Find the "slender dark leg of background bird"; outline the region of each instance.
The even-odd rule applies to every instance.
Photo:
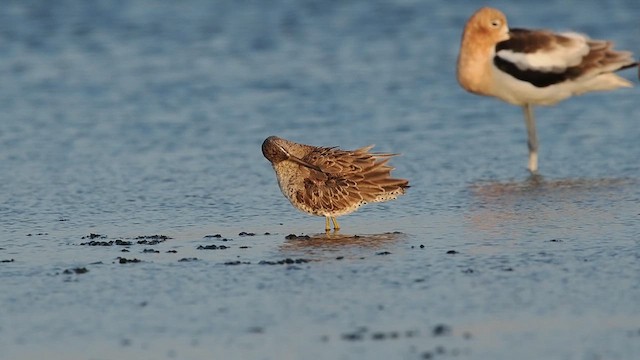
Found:
[[[535,120],[533,112],[533,108],[531,104],[527,104],[523,106],[523,110],[525,118],[525,122],[527,130],[529,155],[528,168],[532,175],[536,175],[538,171],[538,141],[537,137]]]

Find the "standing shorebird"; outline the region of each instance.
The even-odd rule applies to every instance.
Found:
[[[505,15],[498,10],[486,7],[473,14],[464,27],[457,65],[457,79],[461,86],[468,91],[476,94],[496,97],[510,104],[522,106],[528,135],[529,160],[528,169],[532,174],[536,174],[538,169],[538,143],[532,106],[537,105],[552,105],[572,96],[594,91],[604,91],[633,85],[613,72],[623,69],[637,66],[630,52],[612,50],[613,44],[605,40],[593,40],[584,35],[571,32],[559,34],[544,30],[509,29]]]
[[[294,207],[309,214],[325,217],[325,230],[330,231],[330,219],[333,223],[334,230],[340,230],[336,217],[351,213],[366,203],[392,200],[405,193],[405,189],[409,187],[407,180],[391,178],[390,173],[392,169],[387,163],[394,154],[368,152],[373,146],[364,147],[353,151],[346,151],[333,147],[318,147],[296,143],[271,135],[262,144],[263,155],[272,163],[281,191]]]

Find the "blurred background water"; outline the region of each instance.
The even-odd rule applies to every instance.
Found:
[[[286,255],[326,258],[343,252],[357,260],[361,247],[291,246],[280,235],[321,231],[324,220],[296,212],[280,193],[272,169],[259,150],[263,140],[272,134],[307,144],[353,148],[375,143],[378,151],[403,153],[392,161],[396,176],[411,180],[409,194],[390,203],[370,205],[340,220],[350,234],[379,234],[396,231],[405,234],[381,244],[403,260],[401,264],[384,257],[332,269],[311,267],[305,275],[315,280],[327,271],[333,281],[323,280],[307,291],[326,290],[338,310],[343,305],[348,325],[372,323],[370,312],[355,311],[377,306],[371,297],[379,296],[397,305],[384,324],[414,326],[407,312],[412,308],[431,320],[444,313],[476,332],[475,323],[496,325],[493,334],[500,339],[531,321],[540,328],[531,338],[533,346],[500,353],[501,346],[485,341],[469,353],[502,359],[520,351],[524,358],[550,343],[551,350],[563,348],[561,340],[577,346],[591,343],[621,352],[550,352],[551,358],[626,358],[639,348],[605,329],[586,330],[606,318],[626,330],[617,318],[639,320],[640,161],[638,88],[577,97],[550,108],[537,108],[542,184],[531,184],[526,171],[526,137],[520,108],[464,92],[455,81],[455,64],[462,28],[469,15],[485,3],[396,0],[313,1],[309,0],[227,1],[33,1],[3,1],[0,18],[0,258],[17,260],[0,266],[1,295],[0,344],[20,359],[57,346],[59,358],[87,358],[85,354],[128,354],[137,358],[170,356],[194,350],[193,337],[223,338],[245,334],[236,328],[212,325],[197,316],[218,299],[234,310],[216,316],[240,322],[242,330],[264,320],[254,308],[270,306],[294,325],[272,320],[273,328],[255,345],[212,341],[224,357],[275,358],[300,353],[283,351],[285,335],[312,321],[316,327],[297,350],[322,349],[322,331],[349,328],[341,322],[305,315],[309,306],[299,302],[282,309],[284,298],[275,294],[262,304],[250,289],[232,296],[216,286],[197,290],[201,282],[228,275],[229,268],[207,267],[222,260],[215,255],[204,256],[210,261],[176,268],[158,259],[151,271],[173,285],[195,267],[203,272],[183,284],[186,299],[172,297],[177,288],[167,285],[163,306],[147,307],[147,316],[104,299],[128,292],[111,283],[123,270],[104,267],[100,284],[61,293],[54,309],[46,305],[53,286],[49,275],[61,269],[119,255],[111,251],[101,255],[76,245],[89,233],[107,234],[111,238],[166,233],[184,253],[206,234],[248,231],[277,233],[278,237],[254,237],[253,261]],[[487,4],[504,10],[512,26],[572,30],[615,41],[616,47],[640,54],[640,3],[634,0],[598,1],[546,0],[534,2],[497,0]],[[503,261],[505,256],[526,268],[522,276],[499,282],[462,280],[459,268]],[[183,335],[187,340],[167,353],[134,346],[117,346],[114,353],[104,337],[127,332],[149,337]],[[567,284],[555,278],[544,296],[536,295],[542,277],[577,268],[568,298],[576,305],[539,317],[551,302],[566,299],[558,291]],[[370,288],[361,284],[376,278],[399,276],[436,271],[428,294],[409,288],[386,287],[384,281]],[[360,349],[355,352],[369,358],[418,358],[421,353],[404,342],[385,349]],[[129,287],[154,291],[143,267],[128,271]],[[551,239],[564,241],[564,256],[554,261],[539,258]],[[454,265],[442,260],[442,251],[458,246],[467,251],[466,263]],[[354,267],[364,274],[352,295],[338,295],[330,290],[349,292],[355,279],[338,280]],[[512,291],[522,286],[528,289],[525,305],[500,312],[515,300]],[[555,318],[565,318],[582,332],[567,341],[570,330],[550,325]],[[184,310],[189,316],[146,322],[166,312]],[[327,354],[327,358],[349,358],[349,343]],[[436,252],[423,257],[406,250],[420,243]],[[498,326],[493,315],[503,320],[522,313],[522,322]],[[88,348],[64,354],[79,335]],[[285,274],[268,272],[262,283],[278,283]],[[593,255],[594,268],[583,272],[584,252]],[[89,315],[98,304],[112,317],[96,318]],[[426,296],[442,300],[425,309],[421,307]],[[447,308],[459,300],[461,319]],[[85,302],[73,299],[90,291],[98,291]],[[620,73],[637,84],[636,70]],[[261,270],[244,267],[248,278]],[[395,292],[405,295],[403,303],[390,294]],[[463,281],[451,289],[447,281]],[[85,314],[69,324],[76,312]],[[126,322],[135,316],[138,326]]]

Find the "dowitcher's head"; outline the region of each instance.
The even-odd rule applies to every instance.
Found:
[[[276,165],[284,161],[291,161],[307,168],[322,172],[322,170],[317,166],[309,163],[290,153],[289,148],[293,146],[302,146],[300,145],[275,136],[270,136],[262,143],[262,151],[264,156],[274,165]]]
[[[277,164],[283,161],[288,160],[291,156],[285,147],[286,145],[284,140],[276,136],[270,136],[263,142],[262,147],[262,151],[265,158],[269,160],[273,164]]]

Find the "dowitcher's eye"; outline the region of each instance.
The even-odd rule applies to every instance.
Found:
[[[495,19],[490,22],[490,26],[493,28],[499,28],[501,25],[501,21],[499,19]]]

